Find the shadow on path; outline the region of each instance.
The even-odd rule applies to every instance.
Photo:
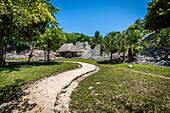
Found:
[[[23,96],[29,95],[29,93],[23,91],[19,91],[21,92],[18,92],[12,95],[8,98],[7,97],[5,103],[7,104],[3,104],[2,108],[3,106],[3,108],[0,109],[0,113],[12,113],[14,109],[15,110],[16,109],[20,112],[24,112],[32,110],[37,104],[35,103],[31,103],[30,105],[29,100],[30,99],[22,99]]]

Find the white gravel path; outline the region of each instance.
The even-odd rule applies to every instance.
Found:
[[[61,89],[67,85],[68,85],[77,77],[87,73],[90,72],[94,71],[96,68],[96,66],[91,64],[79,62],[74,62],[80,64],[82,67],[75,70],[73,70],[67,71],[57,75],[49,77],[36,82],[30,86],[26,89],[23,91],[27,94],[26,95],[19,98],[18,100],[20,100],[19,103],[16,104],[15,102],[5,103],[6,105],[10,104],[17,105],[12,111],[14,113],[26,112],[27,113],[54,113],[54,104],[56,100],[57,94],[61,92]],[[33,107],[30,107],[31,106]]]

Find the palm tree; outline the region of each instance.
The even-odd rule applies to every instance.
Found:
[[[136,56],[139,51],[140,53],[141,46],[142,48],[141,43],[141,36],[139,30],[132,30],[134,31],[130,30],[132,31],[127,31],[129,32],[128,35],[128,44],[129,42],[128,55],[129,61],[134,61],[135,60],[135,56]]]
[[[111,55],[110,56],[110,61],[114,60],[112,59],[113,57],[113,53],[115,53],[119,51],[118,40],[117,41],[118,37],[118,34],[121,32],[111,32],[107,34],[102,41],[101,46],[101,50],[104,51],[108,52],[109,54],[109,51]]]
[[[123,56],[123,62],[125,62],[125,55],[127,51],[129,46],[128,45],[127,40],[127,36],[125,32],[121,32],[123,33],[119,34],[119,39],[118,43],[120,52],[124,53],[123,54],[122,58]]]

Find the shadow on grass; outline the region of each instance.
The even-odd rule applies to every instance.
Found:
[[[62,64],[55,61],[48,62],[42,61],[32,61],[28,63],[29,62],[23,61],[8,61],[4,64],[6,65],[0,66],[0,71],[6,71],[10,72],[15,71],[20,71],[21,68],[32,68],[32,66],[41,66],[54,65],[58,65]]]
[[[23,80],[19,79],[17,79],[13,84],[5,86],[0,89],[1,93],[0,98],[1,99],[0,104],[5,103],[11,102],[8,104],[6,105],[8,106],[4,106],[3,109],[0,109],[0,113],[12,113],[13,110],[16,109],[20,112],[24,112],[32,110],[37,104],[35,103],[29,103],[29,99],[24,99],[23,101],[22,96],[30,95],[29,94],[29,93],[22,90],[21,89],[21,84],[25,84],[25,82]],[[16,91],[15,92],[15,93],[12,92]],[[5,97],[3,96],[4,94],[5,96]],[[17,92],[18,91],[20,92]]]
[[[104,61],[100,61],[96,62],[99,64],[121,64],[123,62],[117,61],[110,61],[106,60]]]
[[[16,79],[15,81],[7,85],[1,86],[0,89],[0,101],[1,99],[0,104],[2,104],[4,102],[8,102],[12,100],[15,100],[19,98],[19,96],[18,98],[19,94],[17,95],[14,95],[16,94],[12,92],[16,92],[20,90],[21,90],[21,86],[25,84],[25,81],[21,79]]]

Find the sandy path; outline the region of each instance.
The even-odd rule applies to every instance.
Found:
[[[93,74],[99,71],[100,68],[98,67],[96,67],[96,70],[92,72],[86,74],[78,78],[72,82],[69,86],[70,87],[63,88],[59,95],[58,94],[56,103],[58,104],[55,105],[55,109],[56,113],[69,113],[73,112],[69,110],[70,98],[70,96],[75,89],[78,85],[80,81],[81,81],[92,74]]]
[[[7,104],[5,103],[8,107],[12,108],[11,106],[16,106],[12,109],[9,111],[12,111],[14,113],[22,112],[31,113],[53,113],[54,111],[54,104],[56,100],[57,94],[60,93],[61,89],[67,85],[75,78],[84,74],[88,72],[94,71],[96,68],[97,67],[91,64],[79,62],[75,62],[77,63],[81,65],[82,65],[82,67],[78,69],[74,70],[69,70],[71,71],[64,72],[55,76],[52,76],[48,78],[43,79],[31,85],[30,87],[23,91],[25,94],[25,95],[20,97],[17,101],[11,102]]]

